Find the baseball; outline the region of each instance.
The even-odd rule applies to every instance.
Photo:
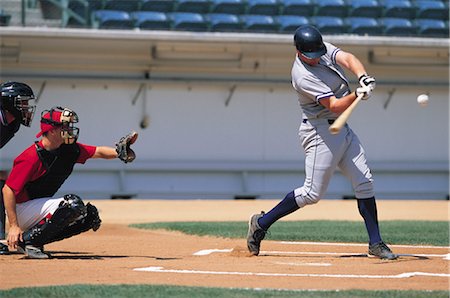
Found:
[[[423,107],[427,106],[429,101],[429,96],[426,94],[420,94],[419,96],[418,94],[417,100],[418,104],[419,104]]]

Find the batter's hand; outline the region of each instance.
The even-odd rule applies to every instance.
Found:
[[[366,100],[369,99],[372,93],[372,88],[371,90],[370,86],[361,86],[363,87],[358,87],[355,92],[355,94],[357,97],[361,95],[362,93],[362,100]]]
[[[364,74],[359,77],[359,82],[362,87],[369,86],[373,91],[376,86],[375,78],[366,74]]]
[[[138,133],[134,131],[132,131],[132,132],[125,136],[121,138],[119,142],[117,143],[116,144],[116,151],[119,159],[126,163],[131,162],[136,158],[135,152],[129,147],[136,141],[138,137]]]

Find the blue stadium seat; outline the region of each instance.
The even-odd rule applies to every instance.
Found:
[[[269,33],[277,33],[278,31],[278,24],[276,24],[274,20],[271,16],[261,15],[242,15],[240,20],[244,23],[243,24],[244,31],[250,32]]]
[[[293,34],[295,31],[299,26],[309,24],[309,22],[308,18],[303,16],[287,15],[282,15],[278,16],[274,16],[274,21],[278,24],[280,33],[288,33]]]
[[[383,27],[384,34],[388,36],[416,36],[417,34],[417,27],[414,25],[412,23],[409,19],[399,18],[380,18],[379,21],[380,23]]]
[[[363,17],[349,17],[345,19],[345,23],[348,28],[348,33],[360,35],[365,35],[378,36],[383,35],[383,29],[375,18]]]
[[[215,32],[237,32],[242,31],[243,25],[238,16],[233,14],[215,13],[205,14],[205,19],[209,24],[209,30]]]
[[[68,8],[81,17],[88,20],[89,24],[91,23],[91,18],[92,12],[96,11],[97,10],[101,10],[103,6],[103,4],[102,0],[89,0],[84,3],[80,1],[76,0],[69,0],[68,4]],[[81,25],[75,18],[71,17],[68,18],[66,26],[71,26],[75,27]]]
[[[427,1],[420,0],[419,1],[415,1],[414,6],[415,4],[417,14],[416,17],[422,19],[431,19],[444,20],[448,20],[449,16],[449,7],[444,4],[444,2],[437,1],[433,1],[425,0]]]
[[[202,32],[204,31],[208,31],[208,25],[206,21],[202,15],[197,13],[181,12],[174,12],[169,14],[168,14],[170,19],[172,22],[172,29],[182,31],[198,31]]]
[[[11,15],[1,9],[0,10],[0,26],[9,26],[11,17]]]
[[[211,7],[211,12],[214,13],[220,13],[233,14],[237,15],[244,14],[246,9],[246,4],[245,0],[212,0]]]
[[[175,5],[174,11],[177,12],[186,12],[202,14],[208,13],[210,10],[210,6],[211,4],[209,0],[176,0]]]
[[[348,7],[344,0],[315,0],[316,7],[315,14],[317,16],[323,16],[346,17],[348,14]]]
[[[378,2],[377,0],[349,0],[348,3],[349,10],[349,14],[347,14],[351,17],[364,17],[377,18],[381,17],[382,12],[382,8]]]
[[[171,30],[171,23],[169,19],[164,12],[152,11],[139,11],[130,13],[131,18],[135,21],[135,27],[145,30]]]
[[[318,16],[310,18],[311,23],[323,34],[328,34],[332,35],[337,34],[343,34],[347,33],[347,25],[344,23],[343,18],[331,16]]]
[[[110,10],[123,11],[130,12],[139,10],[140,0],[107,0],[104,5],[103,10]]]
[[[386,18],[386,17],[393,18],[402,18],[411,19],[415,18],[416,14],[416,9],[411,3],[409,0],[380,0],[380,4],[382,4],[383,8],[382,16]]]
[[[246,14],[253,15],[267,15],[271,16],[278,15],[280,11],[280,6],[277,0],[247,0],[247,7]]]
[[[433,37],[448,38],[449,36],[449,28],[443,20],[429,19],[418,19],[414,21],[414,23],[417,27],[419,36],[426,37]]]
[[[281,9],[280,14],[285,15],[291,15],[304,16],[309,17],[313,15],[315,6],[312,2],[312,0],[281,0]]]
[[[124,11],[102,10],[97,10],[92,13],[92,24],[94,28],[103,29],[134,29],[134,22],[128,13]]]
[[[163,13],[171,12],[174,10],[175,0],[142,0],[140,10],[142,11],[146,11],[165,12]]]

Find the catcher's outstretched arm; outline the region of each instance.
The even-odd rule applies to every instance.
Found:
[[[92,158],[113,159],[116,158],[118,158],[117,152],[116,152],[115,148],[106,146],[98,146],[97,145],[96,150]]]

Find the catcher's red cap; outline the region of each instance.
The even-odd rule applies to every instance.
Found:
[[[38,139],[44,133],[50,131],[56,127],[61,123],[61,116],[62,112],[58,111],[54,111],[50,112],[51,111],[48,112],[42,116],[40,125],[41,129],[41,130],[36,136]],[[50,120],[50,116],[51,114],[51,118]],[[48,119],[47,121],[45,120]]]

